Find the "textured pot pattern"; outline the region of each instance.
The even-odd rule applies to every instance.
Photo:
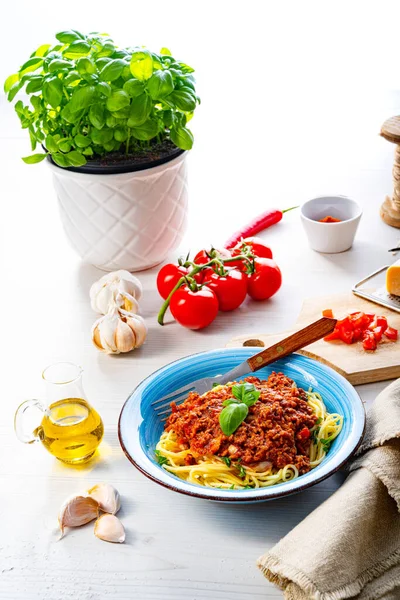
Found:
[[[169,252],[178,246],[186,229],[187,215],[187,179],[186,152],[171,161],[146,170],[120,174],[85,174],[68,171],[53,165],[49,164],[53,174],[53,180],[58,198],[63,227],[71,244],[84,261],[108,271],[119,269],[137,271],[149,268],[163,261]]]

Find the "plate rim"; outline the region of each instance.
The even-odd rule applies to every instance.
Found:
[[[347,457],[334,467],[328,472],[311,481],[298,486],[295,490],[291,489],[278,491],[267,496],[254,494],[241,498],[237,495],[232,497],[222,496],[210,496],[205,493],[180,488],[174,485],[161,480],[147,471],[140,465],[136,462],[127,449],[123,440],[121,429],[121,422],[126,406],[138,388],[143,385],[146,381],[164,369],[183,360],[212,352],[225,351],[232,352],[244,349],[240,347],[228,348],[218,348],[189,354],[174,360],[160,367],[139,382],[130,393],[124,403],[121,409],[118,420],[118,439],[121,447],[126,457],[133,466],[150,480],[165,488],[181,494],[206,500],[227,503],[249,503],[267,501],[288,496],[305,490],[325,480],[341,469],[354,455],[357,451],[361,444],[365,434],[366,424],[366,414],[364,402],[355,387],[342,375],[331,367],[312,358],[295,352],[288,356],[298,356],[322,366],[335,374],[338,378],[343,380],[352,387],[357,397],[362,408],[363,426],[358,439],[354,447]],[[201,489],[204,486],[197,486]]]

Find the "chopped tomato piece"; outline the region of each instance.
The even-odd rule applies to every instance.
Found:
[[[369,316],[362,312],[357,312],[359,313],[352,313],[349,318],[352,323],[353,323],[354,327],[355,328],[359,328],[363,330],[367,329],[369,324],[371,323]]]
[[[351,344],[353,340],[354,328],[348,316],[346,318],[338,322],[337,326],[339,333],[339,339],[348,344]]]
[[[384,333],[387,338],[391,340],[397,340],[398,338],[398,330],[392,327],[387,327]]]
[[[378,316],[376,319],[377,326],[383,328],[383,330],[384,332],[387,328],[388,327],[387,318],[383,316]]]
[[[333,318],[333,313],[332,309],[326,309],[322,311],[322,316],[325,317],[329,318]]]
[[[300,440],[305,440],[309,439],[311,434],[310,429],[309,429],[306,427],[304,427],[298,434],[298,438],[302,439]]]
[[[360,327],[358,327],[354,329],[353,334],[353,342],[356,342],[362,340],[364,332]]]
[[[384,328],[381,326],[377,326],[372,330],[376,341],[378,342],[381,341],[384,332]]]
[[[336,326],[335,328],[332,333],[331,333],[324,337],[324,341],[331,341],[340,339],[339,332],[338,328]]]
[[[368,330],[364,332],[363,341],[363,348],[366,350],[374,351],[377,347],[377,342],[375,338],[374,333]]]

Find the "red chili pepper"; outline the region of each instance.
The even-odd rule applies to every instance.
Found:
[[[246,238],[255,235],[261,231],[279,222],[282,218],[283,214],[298,207],[297,206],[281,211],[277,209],[270,209],[259,215],[242,228],[238,230],[225,242],[224,247],[229,249],[235,246],[242,238]]]

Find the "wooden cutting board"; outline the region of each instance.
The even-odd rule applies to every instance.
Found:
[[[361,342],[349,345],[339,341],[326,342],[322,340],[309,345],[299,352],[330,366],[340,373],[354,385],[376,382],[400,377],[400,336],[398,341],[391,341],[384,337],[375,352],[367,352],[363,350]],[[322,310],[332,308],[335,318],[343,318],[347,314],[356,310],[387,316],[389,325],[400,331],[400,314],[380,306],[349,293],[345,295],[332,295],[305,299],[300,315],[294,328],[279,334],[257,333],[235,337],[228,343],[226,347],[255,346],[270,346],[299,329],[316,320],[322,316]]]

